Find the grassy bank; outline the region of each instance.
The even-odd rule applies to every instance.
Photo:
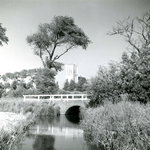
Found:
[[[59,112],[59,108],[55,107],[55,105],[51,103],[47,102],[39,102],[41,103],[34,102],[30,102],[30,103],[18,100],[9,101],[8,99],[7,101],[3,100],[5,101],[0,101],[0,150],[11,150],[15,149],[15,150],[20,146],[21,140],[28,129],[34,122],[35,118],[38,116],[46,115],[53,116],[58,114]]]
[[[0,104],[0,112],[10,112],[26,114],[29,113],[36,117],[36,116],[47,115],[55,115],[59,114],[59,108],[54,105],[53,103],[47,102],[32,102],[28,103],[30,102],[18,101],[1,101]]]
[[[86,113],[84,118],[81,123],[81,125],[84,131],[84,136],[86,140],[87,141],[91,144],[96,145],[104,150],[149,150],[150,148],[150,105],[145,106],[137,103],[121,102],[117,104],[107,104],[103,106],[96,108],[89,108]]]

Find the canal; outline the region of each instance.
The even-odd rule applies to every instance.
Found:
[[[80,122],[79,116],[77,115],[68,115],[67,117],[64,115],[62,115],[58,117],[51,118],[47,116],[44,116],[37,118],[36,123],[33,127],[30,128],[29,132],[23,141],[23,144],[21,150],[95,150],[95,147],[93,147],[87,144],[84,140],[83,135],[83,131],[80,126],[79,122]]]

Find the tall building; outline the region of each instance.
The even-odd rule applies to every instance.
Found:
[[[74,80],[77,84],[78,80],[78,67],[74,64],[69,64],[65,65],[65,75],[66,81],[67,79],[70,83],[71,80]]]

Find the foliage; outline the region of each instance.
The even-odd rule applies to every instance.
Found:
[[[58,89],[57,90],[57,85],[55,83],[55,78],[54,78],[56,74],[56,72],[52,70],[45,68],[43,69],[39,69],[35,77],[35,80],[36,88],[39,94],[53,94],[57,93]]]
[[[91,79],[89,84],[88,93],[90,95],[90,99],[91,99],[89,104],[92,106],[96,107],[98,105],[103,105],[104,101],[104,100],[108,99],[114,103],[118,102],[120,100],[119,98],[119,94],[121,94],[121,90],[120,85],[121,87],[121,82],[122,82],[120,78],[120,66],[119,64],[115,62],[111,62],[109,65],[109,68],[107,68],[103,66],[99,66],[99,69],[97,75]]]
[[[22,140],[25,136],[25,133],[28,128],[33,122],[34,121],[32,117],[22,115],[22,114],[9,113],[1,112],[0,136],[0,149],[3,150],[20,150],[22,146]]]
[[[64,84],[63,90],[68,91],[69,89],[69,81],[67,79]]]
[[[122,21],[118,22],[118,27],[114,27],[112,32],[110,33],[111,35],[118,34],[124,37],[131,47],[130,49],[130,53],[129,54],[125,53],[123,53],[122,57],[122,61],[121,63],[122,67],[121,71],[122,87],[125,93],[128,93],[130,100],[135,101],[137,100],[143,103],[147,103],[150,99],[150,90],[149,92],[150,86],[150,78],[149,74],[150,70],[149,68],[150,62],[150,33],[150,25],[149,27],[150,21],[150,11],[146,13],[140,18],[138,17],[134,19],[130,19],[130,17]]]
[[[27,42],[33,47],[35,56],[36,55],[39,56],[45,68],[55,68],[57,71],[55,64],[57,64],[56,60],[57,60],[71,49],[78,47],[76,46],[81,46],[85,50],[90,42],[89,38],[86,36],[82,29],[75,25],[74,19],[72,17],[64,16],[55,16],[50,24],[47,23],[41,24],[38,26],[38,30],[36,33],[32,34],[29,36],[27,36]],[[64,48],[63,51],[60,52],[59,47],[63,47]],[[56,52],[57,50],[57,54]]]
[[[60,113],[59,108],[55,106],[56,105],[50,102],[38,102],[40,103],[34,102],[33,102],[15,101],[17,100],[13,101],[1,101],[0,104],[0,111],[5,112],[10,112],[19,113],[20,117],[21,115],[20,119],[23,120],[18,122],[16,117],[14,117],[14,119],[13,123],[15,123],[15,127],[14,125],[11,129],[12,130],[8,130],[8,125],[6,131],[2,129],[0,129],[0,149],[5,150],[11,149],[12,150],[20,150],[22,145],[22,141],[21,140],[23,139],[24,135],[28,129],[34,122],[36,117],[39,116],[48,115],[53,117],[53,116],[58,114]],[[22,118],[26,116],[26,120]],[[2,125],[2,122],[1,123]]]
[[[67,91],[63,89],[59,89],[58,92],[58,94],[71,94],[72,92],[71,91]]]
[[[3,28],[1,22],[0,24],[0,44],[2,47],[4,42],[5,43],[7,44],[9,40],[8,39],[8,38],[5,33],[6,32],[6,28]]]
[[[1,76],[1,80],[2,82],[0,88],[0,92],[1,90],[2,97],[22,97],[23,95],[27,95],[44,93],[45,94],[49,93],[53,93],[57,92],[59,88],[58,83],[55,83],[55,78],[56,72],[45,68],[46,69],[35,69],[23,70],[19,72],[11,73],[7,73]]]
[[[76,84],[74,80],[71,80],[69,84],[68,91],[74,91],[76,88]]]
[[[73,80],[72,79],[69,83],[67,79],[64,84],[63,90],[68,91],[72,91],[76,92],[74,91],[81,92],[85,92],[87,89],[87,82],[86,78],[85,78],[81,76],[79,77],[78,78],[78,82],[77,83]]]
[[[18,84],[16,80],[14,80],[11,85],[12,89],[15,90],[17,89],[17,84]]]
[[[7,132],[9,131],[0,130],[0,149],[3,150],[20,150],[21,146],[22,148],[22,143],[21,139],[23,139],[25,135],[24,130],[29,124],[22,122],[23,123],[18,123],[18,125],[19,126],[15,127],[15,129],[10,132],[11,131]]]
[[[37,116],[48,115],[54,116],[52,115],[57,115],[58,112],[59,114],[59,108],[56,108],[55,104],[54,104],[50,102],[43,102],[45,101],[37,102],[32,102],[16,101],[1,101],[0,104],[0,111],[5,112],[10,112],[26,114],[29,113],[33,114],[31,115],[35,117]]]
[[[78,78],[78,82],[76,86],[76,91],[80,91],[81,92],[86,91],[86,87],[87,81],[85,77],[79,76]]]
[[[1,82],[0,85],[0,97],[1,99],[3,92],[4,94],[4,86]]]
[[[106,150],[127,150],[125,149],[132,150],[134,149],[139,150],[149,150],[150,148],[150,125],[149,127],[150,121],[150,111],[149,106],[140,105],[139,103],[119,102],[121,103],[113,104],[109,103],[103,106],[95,108],[89,108],[86,112],[85,116],[81,123],[81,125],[84,131],[84,136],[86,141],[91,144],[96,145],[100,148]]]
[[[88,92],[91,97],[90,106],[96,106],[100,104],[103,104],[106,99],[113,101],[111,102],[116,102],[120,101],[120,96],[121,94],[125,94],[127,95],[129,100],[134,101],[139,101],[146,104],[150,99],[150,74],[149,76],[150,70],[150,34],[150,25],[149,27],[150,21],[150,11],[146,13],[140,18],[138,16],[136,19],[132,19],[128,18],[118,22],[117,25],[119,26],[113,28],[112,32],[109,32],[109,35],[114,35],[118,34],[125,38],[126,41],[129,45],[130,50],[129,53],[125,52],[122,55],[122,59],[120,63],[113,63],[111,62],[107,68],[102,66],[99,67],[99,70],[96,76],[90,80],[89,89],[88,87]]]
[[[125,53],[123,54],[122,59],[122,64],[123,64],[121,72],[121,77],[123,82],[122,87],[122,88],[126,94],[127,92],[129,95],[130,100],[135,101],[139,101],[143,103],[147,103],[150,99],[150,93],[149,89],[150,89],[150,68],[149,69],[150,63],[150,52],[148,47],[147,49],[143,49],[141,53],[139,54],[136,53],[138,52],[132,52],[130,56]]]

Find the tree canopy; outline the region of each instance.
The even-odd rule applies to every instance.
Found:
[[[76,25],[73,18],[72,17],[64,16],[55,16],[50,24],[46,23],[38,25],[38,31],[28,36],[27,37],[27,41],[34,50],[34,54],[40,57],[44,67],[47,68],[56,68],[58,67],[60,71],[60,67],[55,64],[57,63],[56,60],[57,60],[71,49],[75,48],[79,46],[83,48],[84,49],[86,49],[89,43],[91,43],[91,42],[87,36],[85,34],[83,30]],[[59,47],[63,47],[63,49],[61,50],[57,48]],[[58,65],[60,66],[62,64]]]
[[[7,44],[8,40],[9,42],[8,38],[5,33],[6,32],[6,28],[3,28],[1,22],[0,24],[0,46],[3,46],[3,43],[5,43]]]
[[[129,17],[123,20],[118,22],[116,27],[113,28],[109,35],[114,35],[118,34],[118,35],[122,36],[129,45],[128,50],[130,51],[122,53],[122,60],[118,63],[111,62],[108,68],[101,66],[100,65],[99,70],[96,76],[90,80],[90,84],[88,92],[91,97],[90,106],[96,106],[102,104],[107,100],[111,101],[114,103],[118,102],[121,100],[138,101],[145,104],[150,101],[150,11],[146,13],[141,17],[137,17],[132,19]]]
[[[42,94],[53,94],[58,92],[59,88],[58,84],[55,80],[56,71],[46,68],[37,68],[35,69],[23,70],[19,72],[9,73],[3,74],[5,75],[0,76],[0,97],[22,97],[23,95]]]
[[[45,68],[43,69],[39,69],[37,72],[36,77],[35,75],[35,80],[36,88],[39,94],[53,94],[57,93],[58,88],[56,82],[55,84],[55,79],[54,77],[56,72],[52,70]]]
[[[150,90],[149,92],[150,86],[150,74],[149,76],[150,70],[150,20],[150,11],[145,13],[144,13],[142,17],[137,17],[133,19],[128,18],[124,20],[119,22],[117,27],[113,28],[112,34],[118,34],[124,37],[131,47],[130,52],[129,54],[125,53],[123,53],[122,58],[122,67],[121,72],[122,88],[124,92],[129,94],[130,100],[135,101],[139,101],[143,103],[147,103],[149,101],[150,97]]]

